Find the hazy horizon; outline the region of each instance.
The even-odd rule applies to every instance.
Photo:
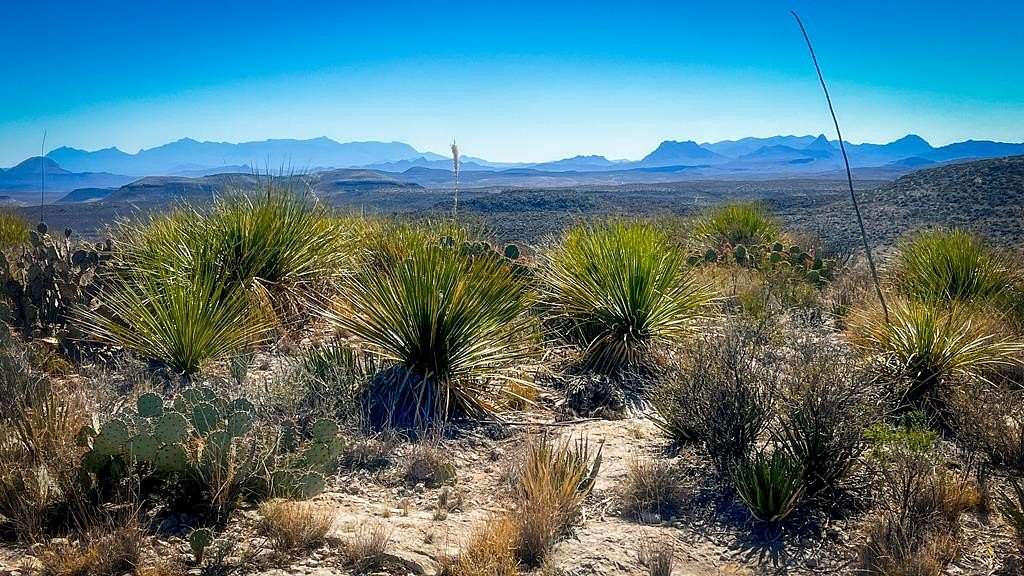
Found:
[[[563,4],[376,3],[372,6],[306,5],[300,12],[261,2],[224,7],[186,2],[156,8],[112,1],[86,7],[58,1],[7,9],[11,33],[0,36],[0,53],[9,81],[0,96],[0,167],[39,154],[43,129],[47,130],[47,151],[64,145],[89,150],[113,147],[132,153],[183,138],[229,142],[326,136],[338,141],[403,141],[420,150],[443,154],[454,137],[465,154],[495,161],[536,162],[594,153],[614,159],[638,159],[664,140],[714,141],[785,134],[835,134],[803,43],[788,10],[799,9],[816,44],[848,141],[884,143],[914,132],[936,146],[969,139],[1024,141],[1024,85],[1015,71],[1024,49],[1015,39],[1024,8],[1013,2],[975,3],[969,10],[954,2],[918,3],[895,12],[882,2],[863,2],[854,9],[806,2],[687,7],[672,3],[635,6],[628,12],[613,3]]]

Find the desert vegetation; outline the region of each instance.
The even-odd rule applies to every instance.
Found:
[[[960,230],[934,230],[904,237],[882,265],[888,319],[865,282],[861,258],[831,248],[825,239],[787,231],[765,205],[726,204],[685,220],[604,219],[580,222],[534,246],[497,243],[483,227],[451,219],[388,218],[333,212],[314,197],[268,184],[205,207],[182,206],[170,213],[113,227],[110,241],[92,245],[38,226],[4,247],[8,261],[28,264],[9,275],[0,366],[0,568],[36,574],[257,574],[322,569],[337,573],[485,575],[747,571],[872,574],[1014,573],[1021,568],[1024,494],[1023,283],[1014,257]]]

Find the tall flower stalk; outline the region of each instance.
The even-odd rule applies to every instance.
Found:
[[[459,192],[459,181],[460,159],[459,149],[454,140],[451,146],[453,164],[454,186],[454,198],[453,217],[457,217]]]

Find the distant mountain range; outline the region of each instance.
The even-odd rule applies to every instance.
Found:
[[[7,170],[0,169],[0,195],[9,195],[14,202],[37,202],[42,170],[46,170],[47,201],[78,191],[65,201],[96,201],[108,191],[145,177],[182,177],[193,181],[219,174],[283,173],[312,175],[344,169],[359,169],[373,175],[372,180],[384,184],[389,181],[426,186],[448,186],[451,181],[451,159],[398,142],[339,142],[322,137],[307,140],[279,139],[239,143],[201,142],[188,138],[130,154],[112,147],[91,152],[63,146],[53,150],[43,158],[31,158]],[[470,156],[461,158],[462,183],[467,186],[570,186],[580,184],[634,183],[705,179],[833,178],[842,176],[842,158],[838,142],[820,135],[738,139],[711,143],[666,140],[640,160],[614,160],[598,155],[583,155],[542,163],[501,163]],[[972,140],[936,147],[914,134],[883,144],[845,144],[852,165],[863,178],[890,179],[927,166],[953,162],[1024,154],[1024,144]]]

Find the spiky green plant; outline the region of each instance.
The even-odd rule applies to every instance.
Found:
[[[29,225],[27,221],[19,215],[9,210],[0,210],[0,249],[3,249],[24,244],[29,241]]]
[[[686,257],[672,245],[665,233],[646,223],[609,222],[595,225],[581,225],[569,230],[560,243],[542,255],[543,264],[539,272],[541,305],[556,334],[584,350],[584,365],[594,371],[612,374],[647,361],[654,346],[675,342],[686,334],[704,306],[713,299],[709,287],[699,283],[686,263]]]
[[[784,519],[795,510],[804,494],[803,471],[798,461],[782,451],[777,450],[770,453],[758,452],[740,464],[732,474],[733,485],[740,498],[747,506],[755,518],[764,522],[777,522]]]
[[[693,238],[701,247],[718,249],[725,246],[752,245],[766,244],[776,241],[782,232],[776,219],[760,204],[748,202],[735,202],[716,207],[697,220],[693,230]]]
[[[140,225],[123,225],[118,244],[120,256],[125,266],[143,273],[161,271],[174,275],[188,275],[192,270],[212,264],[216,266],[222,282],[251,291],[277,311],[291,311],[317,300],[325,285],[345,272],[351,255],[350,233],[328,218],[324,208],[307,196],[283,189],[268,181],[262,190],[235,194],[217,202],[210,211],[201,211],[187,206],[169,214],[158,216]]]
[[[209,264],[193,270],[191,274],[180,276],[164,271],[157,273],[143,273],[127,270],[109,278],[100,299],[103,304],[100,308],[79,311],[78,318],[80,326],[86,334],[96,340],[125,348],[143,358],[161,363],[177,373],[187,376],[195,375],[208,360],[226,357],[262,340],[271,326],[267,317],[256,312],[250,304],[250,293],[240,288],[223,282],[219,271]]]
[[[869,310],[856,315],[851,324],[854,342],[888,366],[909,379],[910,385],[905,394],[905,399],[915,402],[933,399],[940,385],[953,377],[985,381],[996,371],[1021,365],[1024,344],[993,329],[989,317],[973,308],[957,303],[948,306],[912,300],[893,300],[890,304],[890,317],[888,321],[874,310]]]
[[[379,375],[370,386],[371,420],[402,426],[418,426],[455,417],[483,417],[492,413],[488,392],[496,382],[513,377],[516,366],[530,355],[534,323],[526,313],[530,301],[526,281],[516,276],[501,258],[470,258],[456,248],[433,243],[417,243],[409,247],[407,256],[389,265],[359,271],[345,289],[335,320],[340,326],[363,341],[369,351],[395,366]]]
[[[942,231],[934,230],[920,233],[902,245],[896,262],[895,281],[901,292],[915,299],[937,302],[969,302],[1002,306],[1018,279],[1002,259],[977,236],[962,230]]]

